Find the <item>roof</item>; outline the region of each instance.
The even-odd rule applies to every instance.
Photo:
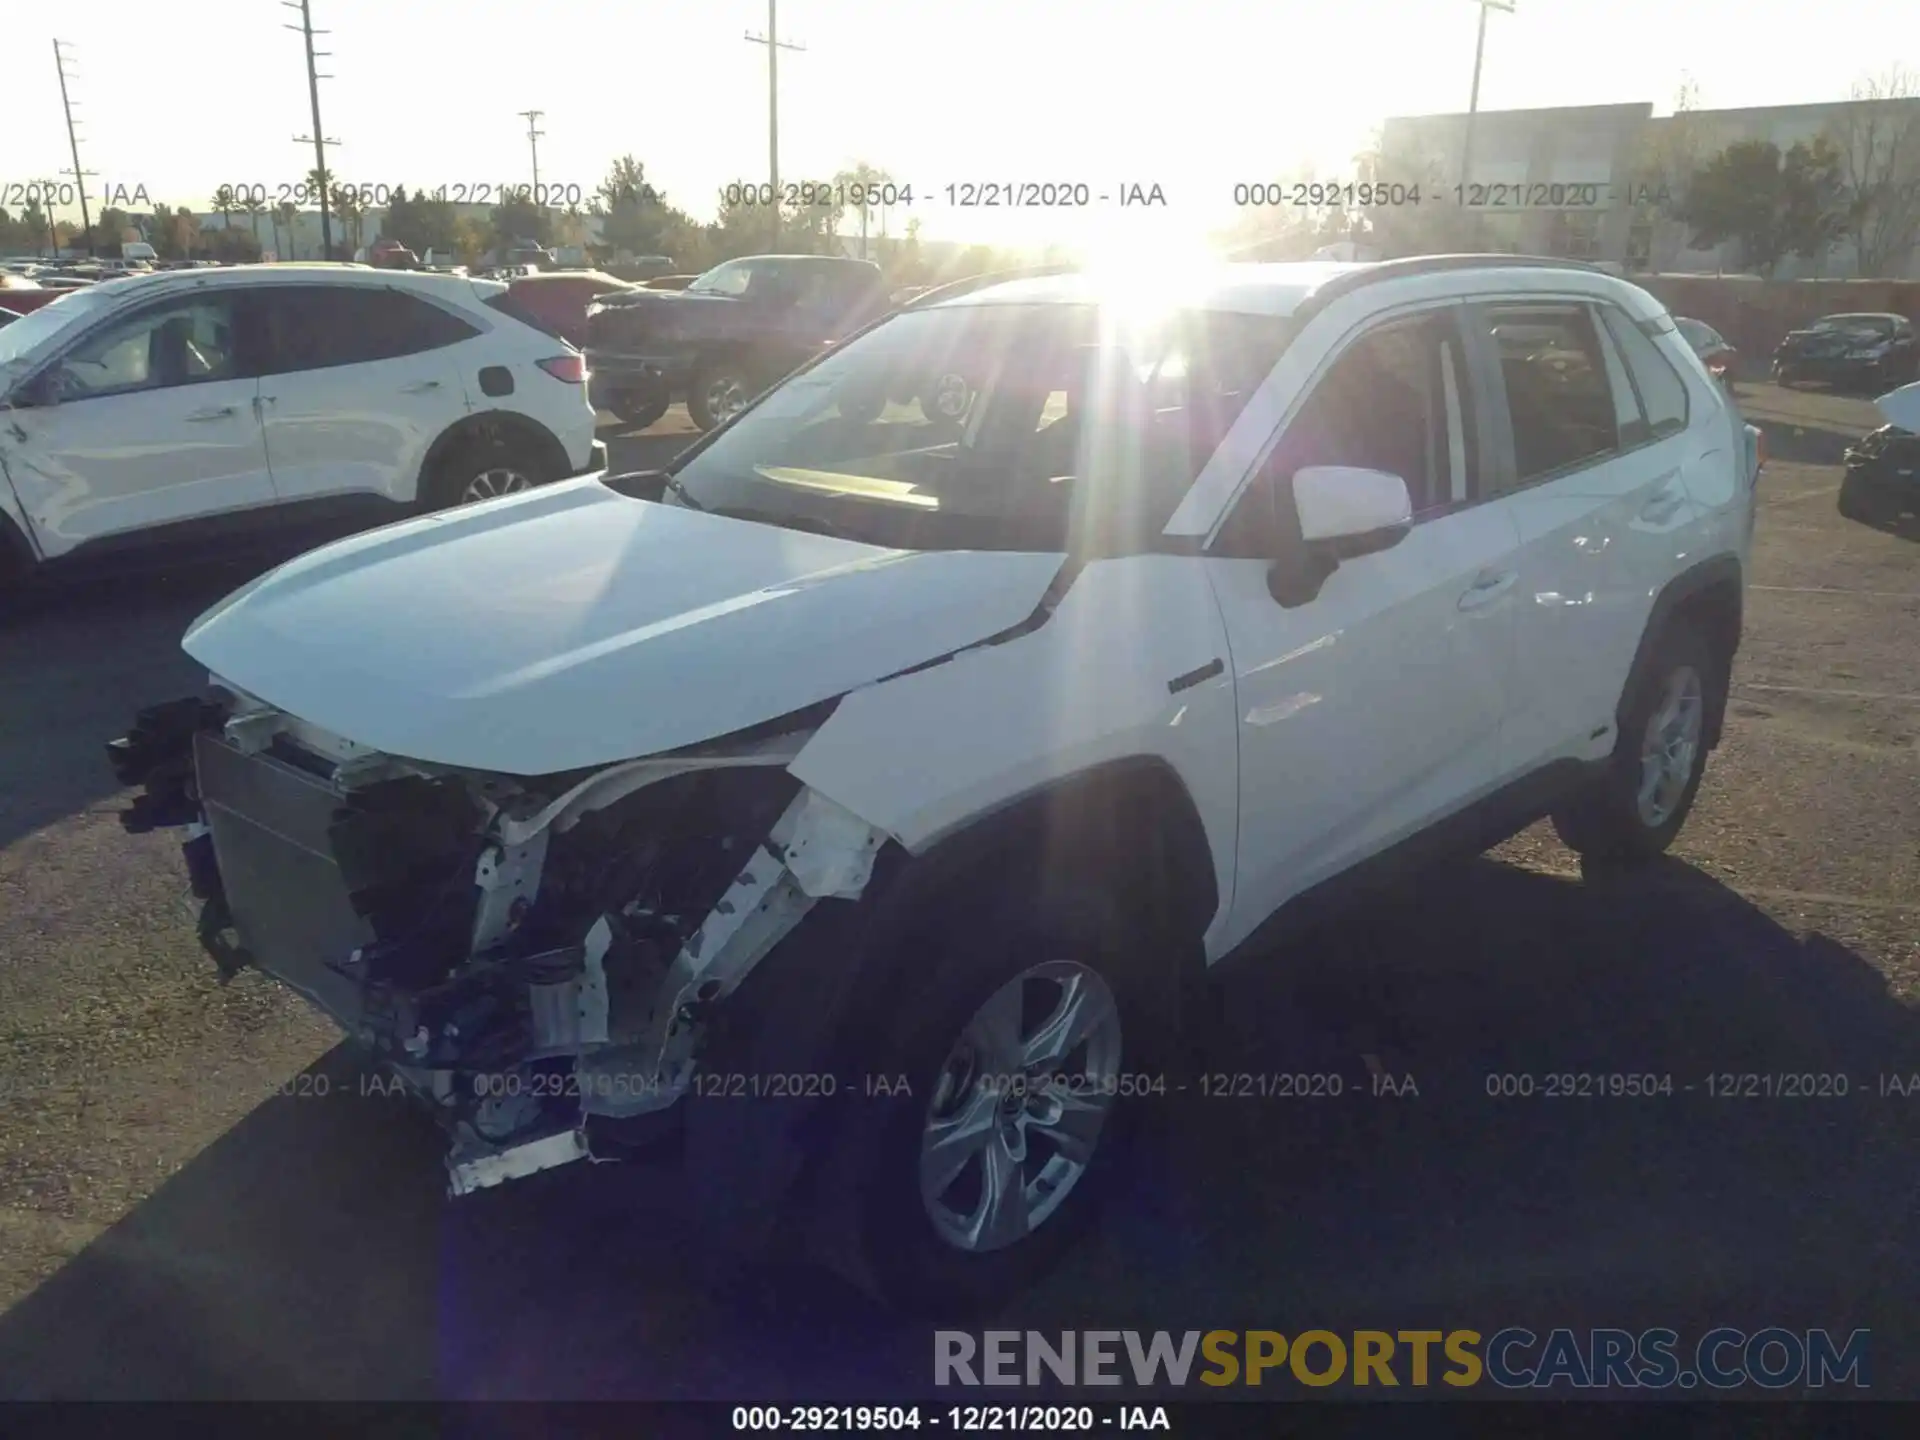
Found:
[[[192,289],[214,284],[223,286],[265,284],[295,280],[389,286],[397,283],[412,288],[436,289],[472,284],[466,277],[422,271],[399,270],[321,262],[282,262],[272,263],[145,272],[104,279],[91,288],[118,296],[167,292],[176,289]]]
[[[1098,304],[1108,296],[1146,288],[1178,308],[1291,318],[1311,302],[1318,304],[1371,281],[1446,272],[1488,270],[1566,271],[1588,277],[1600,273],[1591,265],[1556,258],[1497,254],[1430,256],[1375,262],[1223,262],[1194,270],[1150,270],[1133,279],[1124,272],[1103,273],[1078,270],[1024,276],[978,286],[947,298],[931,297],[929,307],[993,304]]]

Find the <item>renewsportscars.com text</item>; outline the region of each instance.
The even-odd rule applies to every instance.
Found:
[[[1696,1389],[1869,1386],[1866,1329],[1837,1337],[1825,1330],[1712,1328],[1689,1342],[1672,1329],[1554,1329],[1543,1334],[1513,1326],[1487,1334],[1474,1330],[1236,1331],[935,1331],[934,1376],[939,1386],[1259,1387],[1263,1386],[1452,1387],[1494,1386],[1513,1389]]]

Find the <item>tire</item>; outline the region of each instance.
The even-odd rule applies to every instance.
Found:
[[[625,424],[644,430],[659,421],[670,407],[671,399],[663,387],[652,390],[633,390],[615,391],[608,398],[607,408]]]
[[[975,397],[974,387],[961,374],[950,372],[933,378],[915,398],[919,409],[929,425],[942,434],[957,434],[963,427]]]
[[[689,414],[696,426],[704,432],[716,429],[759,395],[762,387],[753,368],[743,357],[717,359],[701,366],[690,383],[687,403]]]
[[[435,464],[421,486],[421,506],[431,512],[530,490],[560,477],[556,469],[534,446],[518,440],[477,437],[455,443]]]
[[[1585,860],[1615,865],[1636,865],[1656,859],[1670,847],[1691,810],[1706,766],[1708,720],[1724,706],[1731,657],[1717,654],[1698,627],[1677,619],[1668,623],[1643,671],[1634,681],[1614,751],[1601,775],[1592,784],[1552,813],[1552,823],[1562,841]],[[1649,796],[1649,750],[1660,731],[1668,735],[1670,763]],[[1677,752],[1689,731],[1692,739]]]
[[[1838,493],[1836,507],[1838,512],[1843,518],[1862,523],[1870,524],[1881,518],[1873,507],[1861,500],[1858,486],[1849,478],[1844,479]]]
[[[908,1091],[889,1101],[865,1101],[848,1115],[858,1183],[847,1192],[863,1274],[857,1277],[885,1303],[904,1313],[952,1317],[992,1308],[1037,1280],[1067,1252],[1087,1224],[1134,1137],[1142,1109],[1158,1097],[1111,1093],[1113,1086],[1055,1081],[1023,1088],[1011,1063],[978,1048],[970,1061],[961,1058],[969,1035],[981,1035],[996,1006],[1028,992],[1026,1035],[1039,1034],[1050,1002],[1072,994],[1104,1023],[1070,1052],[1088,1065],[1058,1072],[1121,1078],[1154,1073],[1172,1038],[1164,1007],[1151,1003],[1150,957],[1155,953],[1110,897],[1089,887],[1057,889],[1050,897],[1009,899],[997,906],[955,906],[903,959],[892,993],[869,1013],[858,1052],[869,1074],[906,1077]],[[1022,1212],[1035,1221],[1023,1234],[1017,1224],[969,1251],[958,1238],[960,1211],[985,1207],[988,1155],[1003,1162],[1024,1150]],[[985,1139],[943,1182],[923,1176],[924,1147],[937,1116],[956,1126],[970,1116],[991,1117]],[[1043,1120],[1090,1116],[1054,1107],[1103,1104],[1103,1115],[1080,1166],[1057,1149]],[[1052,1171],[1055,1188],[1026,1197]]]

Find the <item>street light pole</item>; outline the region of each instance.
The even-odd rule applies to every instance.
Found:
[[[1479,8],[1475,56],[1469,109],[1465,124],[1460,171],[1461,199],[1464,204],[1469,197],[1466,187],[1470,184],[1470,170],[1483,60],[1488,11],[1494,8],[1510,14],[1514,8],[1514,0],[1474,0]]]
[[[769,64],[768,76],[769,96],[769,167],[771,198],[773,243],[777,246],[780,230],[780,190],[778,152],[778,79],[777,56],[780,49],[803,51],[806,46],[779,41],[777,33],[777,0],[768,0],[768,26],[766,35],[760,37],[748,31],[745,37],[749,42],[767,45]]]

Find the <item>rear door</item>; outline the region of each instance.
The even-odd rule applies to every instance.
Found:
[[[464,319],[404,290],[380,286],[310,283],[262,288],[267,356],[260,394],[267,451],[276,491],[288,503],[368,495],[403,504],[414,500],[424,458],[435,439],[469,411],[462,378],[447,349],[482,332]]]
[[[1510,776],[1527,773],[1554,760],[1595,758],[1611,751],[1620,693],[1658,589],[1673,572],[1684,529],[1696,515],[1684,479],[1700,445],[1689,432],[1687,387],[1626,314],[1610,304],[1567,300],[1516,299],[1481,303],[1469,312],[1477,366],[1494,401],[1496,454],[1489,475],[1495,507],[1507,514],[1518,532],[1518,654],[1514,702],[1503,729],[1502,767]],[[1644,400],[1622,356],[1623,337],[1648,351]]]
[[[148,304],[133,313],[107,319],[79,339],[43,373],[49,403],[10,410],[0,431],[0,447],[20,503],[50,559],[86,544],[267,507],[275,500],[255,397],[259,386],[243,349],[233,290],[197,290]]]

